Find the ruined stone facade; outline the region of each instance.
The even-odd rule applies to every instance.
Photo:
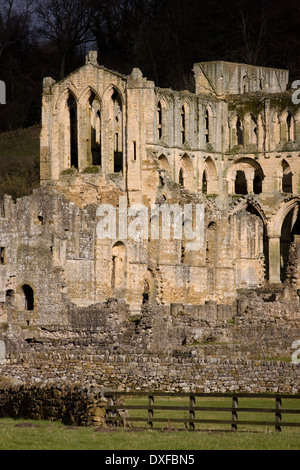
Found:
[[[2,203],[0,217],[0,321],[9,327],[2,330],[3,362],[21,346],[37,348],[37,355],[41,344],[50,344],[53,356],[56,345],[81,345],[85,334],[84,347],[120,348],[158,351],[212,338],[225,339],[225,343],[240,341],[245,332],[251,337],[250,323],[266,311],[265,302],[282,301],[279,310],[284,312],[288,301],[288,334],[295,325],[294,332],[286,342],[279,333],[283,323],[266,334],[270,354],[288,354],[292,339],[297,340],[300,314],[298,296],[300,285],[298,262],[299,258],[300,148],[300,109],[293,101],[287,71],[223,62],[198,63],[194,65],[195,92],[156,88],[137,68],[125,76],[98,65],[96,52],[89,52],[85,65],[58,83],[48,77],[44,79],[40,149],[41,187],[30,196],[14,201],[7,195]],[[163,206],[172,209],[170,237],[161,237],[162,230],[168,225],[161,215],[150,211],[153,206],[159,209]],[[104,219],[112,223],[113,237],[99,237],[99,228]],[[247,294],[258,292],[258,301],[254,310]],[[250,321],[240,303],[244,295],[248,299],[245,304],[252,315]],[[274,332],[281,338],[279,350],[271,343]],[[180,207],[180,219],[172,219],[173,211]],[[175,224],[181,228],[181,237],[175,236]],[[191,245],[190,233],[201,241]],[[274,322],[272,308],[265,321]],[[111,209],[116,221],[105,218]],[[233,329],[227,324],[237,313]],[[253,337],[258,342],[261,324]],[[198,206],[202,211],[198,220],[195,214]],[[139,239],[129,236],[132,232],[141,234]],[[188,215],[184,210],[187,206],[194,210]],[[159,236],[154,236],[154,227],[159,227]],[[109,299],[120,299],[114,305]],[[249,351],[254,349],[248,340]]]

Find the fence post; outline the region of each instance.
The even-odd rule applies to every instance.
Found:
[[[232,423],[231,427],[232,431],[236,432],[237,430],[237,424],[236,424],[238,417],[237,408],[238,410],[238,398],[237,396],[233,396],[232,407]]]
[[[151,430],[153,427],[153,420],[152,422],[153,414],[153,408],[152,408],[154,404],[154,396],[151,396],[151,394],[148,398],[148,426]]]
[[[113,418],[114,414],[114,410],[109,410],[108,413],[108,418],[107,420],[110,425],[116,425],[112,418]],[[108,396],[108,406],[114,406],[115,404],[114,396],[113,395],[109,395],[111,396]]]
[[[195,412],[192,408],[196,407],[195,406],[195,396],[191,395],[190,398],[190,402],[189,419],[191,420],[195,419]],[[189,424],[189,428],[190,430],[194,430],[195,429],[195,425],[193,421],[190,421]]]
[[[275,403],[275,409],[276,407],[275,416],[275,431],[277,432],[281,432],[281,428],[280,424],[282,415],[281,416],[282,403],[281,398],[277,397],[276,396]]]

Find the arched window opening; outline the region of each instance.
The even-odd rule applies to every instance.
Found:
[[[184,169],[182,168],[180,168],[179,175],[179,184],[182,186],[184,186],[185,174]]]
[[[207,194],[207,177],[205,169],[203,172],[202,181],[202,190],[203,194]]]
[[[147,280],[144,280],[144,286],[143,295],[143,299],[142,303],[145,304],[149,303],[149,299],[150,289],[149,284]]]
[[[300,225],[299,208],[300,207],[296,206],[288,212],[283,222],[281,231],[280,246],[280,278],[283,283],[287,277],[287,269],[289,260],[289,256],[291,243],[295,241],[295,236],[300,236]]]
[[[157,106],[157,131],[158,139],[159,141],[162,137],[162,109],[161,102],[159,102]]]
[[[113,289],[120,289],[126,287],[126,275],[127,277],[126,268],[126,248],[123,242],[117,242],[112,249],[112,277],[111,281]]]
[[[100,109],[100,104],[97,98],[94,93],[92,93],[89,100],[90,127],[90,133],[91,131],[90,139],[90,143],[91,161],[92,165],[101,165],[101,123],[100,116],[101,118]]]
[[[67,104],[69,112],[70,130],[70,163],[71,167],[78,168],[78,134],[77,111],[77,104],[74,97],[70,92]]]
[[[253,144],[258,145],[258,127],[257,122],[254,116],[251,115],[250,126],[250,143]]]
[[[26,284],[22,286],[22,290],[24,295],[25,307],[24,305],[25,310],[29,310],[30,311],[34,309],[34,296],[33,289],[28,285]]]
[[[159,164],[159,168],[170,174],[171,172],[170,165],[168,160],[166,156],[164,155],[160,155],[158,159]]]
[[[288,163],[284,160],[282,163],[282,192],[287,193],[292,193],[292,174],[291,169]]]
[[[186,132],[185,125],[186,127],[185,119],[186,119],[184,106],[182,106],[181,111],[181,144],[183,145],[186,141]]]
[[[123,129],[122,102],[119,94],[115,91],[112,96],[114,115],[114,173],[123,172]]]
[[[287,119],[286,117],[287,133],[287,140],[289,141],[293,141],[295,140],[294,129],[295,129],[294,122],[294,118],[291,112],[288,112]]]
[[[180,162],[180,167],[178,181],[179,179],[179,184],[189,190],[193,190],[193,166],[192,162],[190,158],[186,153],[181,159]]]
[[[262,177],[259,171],[257,170],[255,170],[253,184],[253,190],[254,194],[260,194],[262,191]]]
[[[243,146],[244,144],[244,140],[243,125],[241,120],[239,116],[237,119],[236,125],[237,143],[239,145]]]
[[[243,93],[247,93],[249,90],[249,80],[247,75],[246,73],[243,77],[242,82]]]
[[[264,264],[265,272],[264,270],[264,275],[266,280],[269,279],[269,240],[268,240],[266,224],[262,216],[258,210],[251,204],[248,202],[247,204],[246,211],[250,213],[259,217],[262,222],[263,226],[263,246]]]
[[[248,193],[247,186],[247,182],[245,174],[245,172],[241,170],[238,170],[236,173],[235,184],[235,194],[247,195]]]
[[[208,110],[206,110],[205,119],[205,142],[208,143],[209,143],[210,139],[209,130],[209,115]]]
[[[15,294],[13,290],[11,289],[10,289],[6,291],[5,302],[7,306],[12,306],[14,302]]]

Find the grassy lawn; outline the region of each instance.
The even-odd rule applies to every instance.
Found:
[[[231,432],[230,424],[222,425],[196,424],[196,431],[185,430],[183,424],[172,422],[176,417],[182,417],[187,411],[166,411],[155,411],[154,416],[165,418],[165,422],[156,423],[153,430],[140,430],[136,427],[146,423],[127,422],[125,428],[120,426],[116,428],[78,427],[65,426],[58,422],[14,420],[9,418],[0,419],[0,450],[129,450],[171,450],[175,451],[188,450],[300,450],[300,428],[282,427],[282,433],[275,432],[274,425],[274,415],[270,414],[257,412],[253,413],[239,412],[238,419],[243,420],[249,419],[258,421],[268,420],[272,423],[268,426],[248,425],[238,425],[238,432]],[[239,407],[269,408],[274,407],[274,399],[253,400],[244,398],[239,401]],[[208,401],[210,407],[231,406],[231,401],[223,398],[208,399],[202,398],[197,400],[196,406],[208,406]],[[196,412],[196,418],[200,417],[220,419],[230,419],[231,412],[202,412]],[[134,405],[147,403],[147,398],[132,397],[127,399],[128,404]],[[283,401],[283,408],[296,409],[299,405],[298,400]],[[147,416],[147,410],[129,410],[129,416]],[[156,398],[155,405],[170,405],[170,401],[165,398]],[[299,415],[287,415],[282,421],[299,421]],[[176,398],[176,404],[184,406],[188,399]]]
[[[136,431],[120,429],[116,430],[108,429],[77,427],[68,427],[56,422],[11,420],[13,419],[0,419],[0,450],[176,450],[300,450],[300,432],[292,431],[285,431],[281,433],[269,432],[238,432],[234,433],[228,432],[210,432],[168,431],[154,430]]]

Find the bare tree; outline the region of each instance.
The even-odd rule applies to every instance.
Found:
[[[91,30],[92,10],[89,5],[89,2],[85,2],[81,0],[48,0],[44,1],[38,0],[37,3],[36,11],[40,26],[39,30],[42,37],[49,40],[57,46],[60,58],[60,63],[59,78],[62,79],[65,74],[66,62],[72,55],[77,47],[93,40],[94,36]]]
[[[15,44],[23,38],[29,28],[34,0],[26,0],[22,1],[18,0],[0,0],[0,58],[5,49]]]

